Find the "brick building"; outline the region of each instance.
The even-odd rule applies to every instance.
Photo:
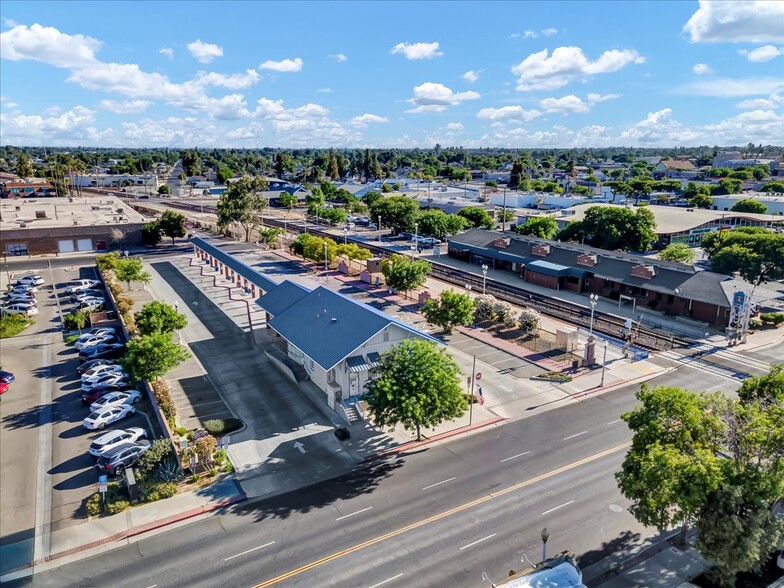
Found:
[[[116,198],[110,197],[94,198],[57,198],[35,199],[29,198],[0,201],[0,252],[9,255],[37,255],[42,254],[99,251],[142,243],[141,229],[144,222],[144,217]]]

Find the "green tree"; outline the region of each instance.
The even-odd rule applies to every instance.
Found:
[[[304,250],[305,252],[305,247],[310,240],[317,238],[307,232],[302,234],[298,235],[296,239],[291,243],[290,248],[293,253],[300,256],[305,257]]]
[[[635,211],[624,207],[593,206],[588,208],[581,224],[580,229],[586,240],[592,245],[599,248],[612,250],[620,248],[635,251],[646,251],[650,249],[656,238],[655,227],[655,220],[651,211],[644,207],[639,208]]]
[[[279,199],[280,205],[292,211],[294,207],[298,205],[298,200],[297,196],[286,191],[280,193]]]
[[[267,247],[271,248],[275,246],[279,238],[283,233],[283,229],[273,228],[264,228],[257,231],[260,242],[264,243]]]
[[[730,209],[732,212],[742,212],[763,214],[767,212],[767,207],[764,203],[751,199],[743,199],[736,202]]]
[[[348,216],[347,211],[343,208],[326,208],[321,211],[321,218],[322,218],[328,221],[333,225],[337,225],[345,223]]]
[[[495,211],[495,218],[497,222],[510,222],[515,220],[516,214],[511,210],[507,210],[499,209]]]
[[[780,193],[784,193],[784,181],[770,181],[761,187],[761,191],[764,192]]]
[[[32,165],[28,157],[25,153],[20,153],[19,152],[14,170],[14,172],[18,178],[25,179],[34,176],[34,170]]]
[[[421,286],[424,284],[431,269],[431,264],[425,260],[417,259],[413,260],[404,255],[399,254],[395,254],[382,261],[382,272],[385,278],[386,286],[405,293]]]
[[[709,209],[713,204],[713,200],[711,196],[704,194],[700,193],[688,199],[689,206],[696,208]]]
[[[147,285],[151,280],[151,274],[143,270],[143,263],[140,259],[130,258],[123,258],[116,261],[116,266],[114,270],[117,278],[121,281],[126,282],[129,291],[131,282],[141,282]]]
[[[167,184],[163,184],[157,188],[157,193],[160,195],[170,195],[171,193],[171,187]]]
[[[508,188],[518,189],[523,178],[524,169],[522,160],[518,158],[514,162],[510,174],[510,178],[508,184]]]
[[[314,186],[311,190],[310,194],[306,195],[306,201],[308,214],[318,216],[325,207],[326,205],[326,196],[320,187]]]
[[[171,334],[165,333],[146,335],[128,342],[126,355],[119,362],[134,381],[145,381],[150,382],[162,377],[169,371],[190,357],[183,347],[172,341]]]
[[[742,403],[748,404],[755,402],[761,405],[766,406],[770,404],[778,404],[784,406],[784,364],[780,364],[771,366],[771,371],[766,375],[747,378],[743,383],[738,391],[738,395]]]
[[[216,173],[217,179],[219,184],[223,185],[227,184],[228,180],[234,176],[234,173],[229,167],[221,166]]]
[[[674,261],[692,265],[694,262],[695,255],[693,249],[686,244],[682,243],[671,243],[658,253],[658,258],[667,261]]]
[[[473,324],[475,304],[469,295],[462,293],[457,293],[452,290],[444,290],[439,297],[426,301],[422,311],[428,322],[441,327],[445,334],[450,334],[455,326],[463,326]]]
[[[371,218],[376,219],[380,216],[382,217],[384,226],[392,228],[397,233],[404,231],[412,231],[420,213],[419,203],[415,199],[404,196],[390,196],[388,197],[380,197],[369,205],[371,214]]]
[[[145,304],[140,311],[135,313],[135,323],[138,330],[142,336],[165,333],[171,333],[187,326],[187,319],[184,314],[180,313],[172,306],[163,302],[157,301]]]
[[[421,427],[434,427],[446,421],[458,418],[466,412],[467,406],[462,387],[462,375],[456,361],[443,349],[438,349],[434,343],[419,339],[408,339],[381,355],[381,364],[376,369],[377,374],[368,384],[365,399],[375,424],[380,427],[402,425],[407,430],[416,430],[417,440],[421,440]]]
[[[162,235],[172,238],[172,244],[174,244],[176,238],[180,238],[184,237],[186,232],[185,227],[185,216],[172,210],[165,210],[157,222],[159,228]]]
[[[226,191],[218,198],[217,207],[218,226],[224,230],[233,224],[239,225],[245,232],[245,241],[249,243],[251,233],[255,227],[261,224],[263,211],[268,203],[266,197],[259,193],[268,189],[267,177],[246,175],[238,180],[231,182]]]
[[[294,166],[292,161],[289,155],[281,151],[276,153],[274,164],[274,168],[276,177],[282,179],[285,173],[292,170]]]
[[[559,231],[559,227],[557,221],[553,218],[548,216],[530,218],[523,224],[517,224],[514,228],[515,232],[522,235],[530,235],[545,239],[553,239]]]
[[[446,235],[453,235],[466,230],[470,227],[470,222],[466,219],[456,214],[446,214]]]
[[[156,221],[152,221],[144,224],[142,227],[142,237],[145,243],[150,246],[155,246],[160,243],[162,237],[160,224]]]
[[[468,207],[461,209],[457,214],[469,221],[474,228],[482,228],[491,229],[495,226],[495,222],[492,216],[482,207]]]

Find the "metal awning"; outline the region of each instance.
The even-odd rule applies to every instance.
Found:
[[[346,359],[347,366],[350,372],[355,373],[364,371],[368,371],[370,367],[367,363],[364,357],[360,355],[361,356],[351,356]]]
[[[380,365],[380,354],[377,352],[371,352],[367,354],[368,363],[369,362],[371,366],[372,367],[374,368]]]

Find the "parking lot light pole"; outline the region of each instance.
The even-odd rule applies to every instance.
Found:
[[[483,276],[483,295],[487,294],[486,293],[486,281],[488,272],[488,268],[487,264],[482,264],[481,268]]]
[[[542,561],[546,561],[546,545],[550,535],[550,533],[546,527],[541,530],[540,534],[542,541]]]
[[[594,312],[599,298],[597,294],[590,294],[589,299],[591,307],[590,328],[589,336],[593,334],[594,320]]]

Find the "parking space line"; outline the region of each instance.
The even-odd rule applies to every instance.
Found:
[[[456,479],[456,477],[452,477],[452,478],[447,479],[430,485],[423,488],[422,489],[423,491],[440,485],[454,480]]]
[[[542,513],[541,512],[542,516],[546,515],[566,506],[567,506],[575,502],[575,500],[571,500],[571,501],[565,503],[550,509]]]
[[[276,543],[275,541],[271,541],[271,542],[264,544],[234,555],[228,557],[223,560],[228,561],[241,556],[258,550],[272,545]]]
[[[459,548],[459,551],[472,547],[482,542],[492,538],[496,536],[497,534],[498,533],[494,533],[490,535],[478,540]]]
[[[191,404],[191,407],[194,408],[198,406],[202,406],[215,403],[223,403],[223,400],[219,399],[218,400],[205,402],[195,404]]]
[[[503,463],[510,460],[526,455],[530,453],[530,451],[525,451],[527,452],[520,453],[501,460],[500,461],[499,463]]]
[[[345,515],[342,516],[335,519],[337,521],[339,521],[353,516],[370,510],[373,509],[373,505],[369,507],[365,508],[355,512]]]

